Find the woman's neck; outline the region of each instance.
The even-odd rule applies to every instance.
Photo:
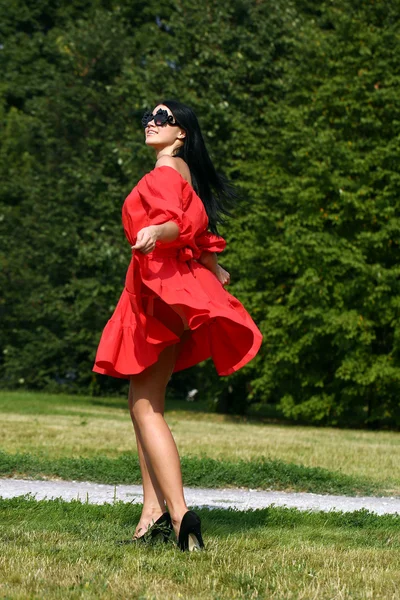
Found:
[[[177,152],[179,151],[179,148],[181,148],[183,144],[182,143],[178,143],[175,141],[172,145],[164,146],[160,148],[155,148],[156,152],[156,160],[157,160],[163,156],[166,156],[175,157]]]
[[[160,159],[163,156],[169,156],[173,158],[175,157],[174,155],[169,152],[160,152],[156,154],[156,160]]]

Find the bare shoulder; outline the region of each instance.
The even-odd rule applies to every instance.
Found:
[[[190,186],[192,184],[190,170],[186,162],[182,159],[178,157],[173,157],[165,155],[159,158],[156,163],[155,168],[163,166],[168,166],[173,168],[180,173],[185,180],[189,182]]]

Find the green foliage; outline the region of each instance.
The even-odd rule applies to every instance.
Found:
[[[307,12],[288,11],[295,31],[285,22],[288,31],[282,39],[284,54],[274,59],[278,85],[260,99],[254,90],[251,97],[260,111],[250,124],[245,121],[235,127],[236,148],[241,155],[232,150],[228,159],[231,174],[239,173],[241,187],[252,201],[252,214],[245,208],[226,233],[230,248],[226,254],[234,279],[233,291],[241,298],[261,327],[266,339],[261,353],[243,372],[252,379],[251,394],[242,394],[241,413],[252,398],[277,404],[285,417],[315,423],[352,424],[399,423],[399,355],[398,180],[395,157],[398,147],[398,97],[394,47],[399,46],[390,6],[383,20],[382,4],[355,9],[343,2],[341,8],[325,5],[310,19]],[[229,389],[242,390],[242,372],[220,387],[220,403],[224,406]],[[367,45],[376,58],[366,69]],[[383,63],[388,79],[380,82]],[[228,406],[233,407],[236,401],[232,397]]]
[[[221,231],[229,245],[220,262],[232,273],[231,291],[242,301],[263,332],[265,340],[259,355],[236,375],[217,379],[210,362],[173,377],[173,387],[184,396],[191,387],[202,388],[219,410],[245,412],[252,401],[273,404],[285,418],[321,424],[382,425],[400,425],[399,175],[398,168],[400,115],[397,24],[398,2],[340,0],[315,4],[305,0],[258,4],[248,0],[196,3],[191,0],[167,2],[45,2],[2,1],[0,115],[3,133],[0,154],[1,251],[1,386],[98,393],[126,390],[126,382],[91,373],[98,338],[121,293],[130,253],[121,228],[120,213],[123,200],[154,159],[144,145],[140,121],[142,111],[164,97],[178,97],[195,108],[217,167],[229,174],[242,193],[243,203]]]
[[[399,151],[399,111],[397,63],[395,58],[399,40],[391,6],[375,3],[325,3],[309,17],[308,11],[296,14],[297,35],[292,37],[293,51],[286,59],[285,81],[287,86],[285,96],[269,106],[265,128],[255,127],[258,136],[243,133],[242,142],[248,153],[236,166],[241,172],[241,181],[253,202],[253,214],[246,212],[232,224],[228,237],[235,254],[232,258],[233,272],[244,280],[251,314],[260,320],[265,339],[261,353],[254,362],[252,388],[260,400],[278,405],[284,417],[310,423],[359,424],[400,424],[399,313],[400,300],[399,267],[399,212],[398,177],[395,157]],[[245,261],[232,243],[243,230],[247,230]]]

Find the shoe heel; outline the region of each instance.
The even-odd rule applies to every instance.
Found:
[[[193,511],[187,511],[182,520],[178,538],[178,546],[183,551],[196,551],[204,549],[204,544],[201,532],[201,521],[198,515]]]
[[[200,531],[196,531],[198,532],[188,534],[188,550],[191,551],[196,551],[200,550],[205,547],[204,546],[201,533]]]

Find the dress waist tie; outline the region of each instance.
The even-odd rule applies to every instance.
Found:
[[[176,258],[179,262],[187,262],[189,268],[194,276],[195,276],[191,261],[195,258],[195,255],[192,248],[188,246],[177,248],[172,247],[170,248],[165,248],[161,246],[156,246],[153,251],[146,255],[143,255],[151,259],[156,260],[163,260],[163,258],[170,257]]]

